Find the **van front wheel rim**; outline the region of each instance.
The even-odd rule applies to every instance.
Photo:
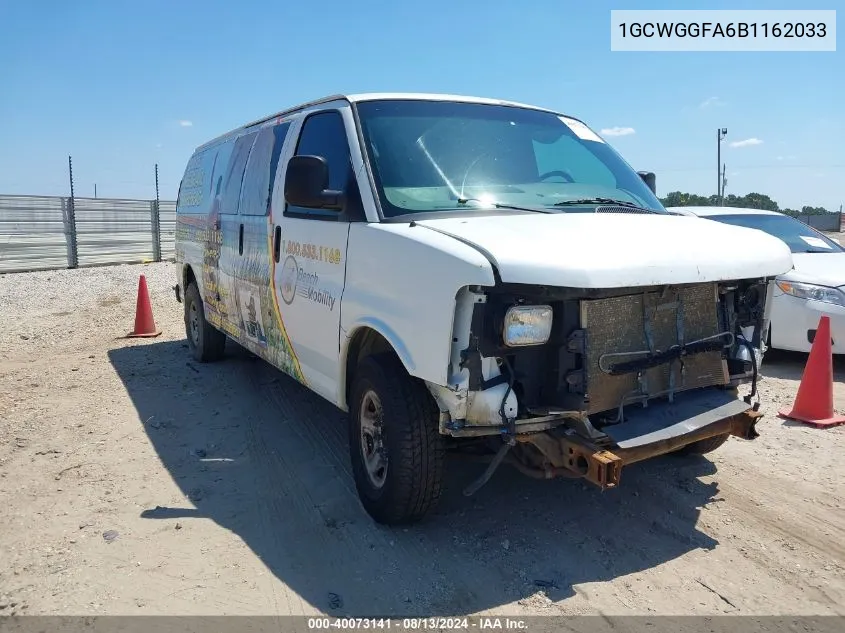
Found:
[[[190,311],[190,317],[189,321],[190,325],[190,332],[192,340],[195,346],[199,344],[199,313],[195,302],[191,302]]]
[[[387,453],[384,442],[383,427],[383,409],[379,396],[373,391],[367,391],[363,397],[359,414],[360,424],[360,436],[361,451],[364,463],[370,483],[377,489],[381,489],[384,485],[386,480],[388,464]]]

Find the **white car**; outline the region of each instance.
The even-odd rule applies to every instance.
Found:
[[[379,94],[330,97],[294,107],[236,129],[199,147],[187,164],[177,200],[177,298],[184,301],[186,332],[191,353],[201,362],[222,358],[227,338],[231,338],[349,414],[350,459],[361,503],[378,522],[397,523],[419,519],[434,507],[444,482],[444,451],[488,447],[492,465],[466,492],[471,495],[503,461],[533,477],[580,476],[602,488],[616,487],[623,465],[677,450],[701,454],[714,450],[731,435],[753,440],[759,412],[735,387],[755,380],[774,279],[792,267],[791,251],[779,240],[757,231],[669,215],[655,196],[653,174],[635,172],[608,143],[575,117],[541,108],[481,98],[440,95]],[[691,241],[688,225],[701,224]]]
[[[668,210],[733,225],[757,229],[779,238],[787,244],[792,252],[794,269],[778,277],[773,297],[768,344],[773,349],[803,352],[809,352],[821,317],[825,315],[830,317],[833,354],[845,354],[845,249],[839,243],[793,217],[773,211],[754,209],[708,206],[704,207],[669,207]]]

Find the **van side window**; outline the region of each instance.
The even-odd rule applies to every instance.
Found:
[[[272,189],[272,184],[281,151],[290,123],[289,122],[265,128],[259,132],[251,151],[244,175],[240,205],[240,214],[245,215],[263,216],[268,214]]]
[[[350,178],[350,153],[343,120],[341,114],[336,111],[326,111],[309,116],[304,122],[296,150],[296,155],[312,155],[321,156],[327,160],[329,174],[329,189],[344,190]],[[284,215],[304,216],[324,220],[337,220],[339,215],[336,211],[316,209],[310,209],[288,205]]]
[[[233,148],[224,182],[220,211],[221,214],[237,214],[244,173],[251,148],[258,132],[252,132],[237,139]]]

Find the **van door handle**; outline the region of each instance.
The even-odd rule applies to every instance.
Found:
[[[239,255],[243,255],[243,251],[244,229],[244,224],[240,224],[239,233]]]
[[[278,224],[275,228],[274,233],[273,249],[274,253],[274,261],[279,264],[280,258],[281,236],[281,228]]]

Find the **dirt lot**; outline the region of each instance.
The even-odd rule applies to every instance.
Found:
[[[171,263],[72,271],[0,276],[0,613],[67,614],[480,614],[845,614],[845,486],[840,459],[845,447],[845,426],[825,431],[784,422],[772,415],[775,409],[792,401],[806,356],[768,356],[760,389],[766,415],[756,442],[731,441],[707,459],[664,458],[626,468],[619,489],[605,493],[576,481],[532,481],[505,467],[473,499],[462,498],[461,489],[483,466],[453,462],[444,502],[431,520],[406,530],[376,527],[359,506],[350,473],[342,414],[259,360],[237,352],[220,364],[198,365],[189,360]],[[131,329],[138,274],[147,274],[161,338],[145,340],[119,339]],[[845,411],[845,364],[836,362],[835,404]]]

